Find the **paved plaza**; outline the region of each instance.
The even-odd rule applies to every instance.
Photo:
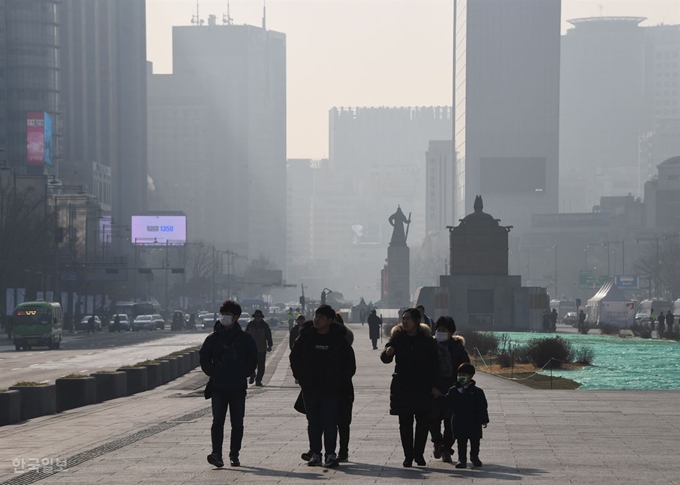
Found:
[[[335,469],[309,468],[299,455],[308,448],[305,418],[291,408],[299,391],[289,370],[286,331],[275,331],[276,346],[269,356],[264,388],[251,388],[246,405],[246,428],[240,468],[213,469],[205,460],[210,449],[208,401],[195,391],[206,381],[199,370],[153,391],[0,428],[0,484],[152,484],[156,485],[253,483],[269,484],[317,483],[468,483],[495,484],[519,482],[535,485],[586,484],[680,484],[680,392],[600,391],[541,391],[485,374],[477,374],[478,385],[485,390],[489,404],[490,422],[481,445],[482,468],[458,470],[453,465],[434,460],[430,443],[426,450],[427,467],[403,469],[397,418],[388,414],[389,386],[393,365],[381,364],[378,351],[371,350],[367,326],[353,324],[358,371],[354,380],[356,392],[350,446],[350,462]],[[25,471],[42,458],[56,467],[56,458],[65,470]]]

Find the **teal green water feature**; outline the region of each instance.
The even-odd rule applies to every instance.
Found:
[[[674,341],[573,334],[556,334],[571,343],[574,348],[585,344],[592,348],[595,356],[592,366],[587,366],[580,370],[553,370],[553,375],[570,379],[580,383],[580,389],[601,390],[680,390],[680,343]],[[533,338],[553,337],[555,334],[499,332],[495,335],[507,334],[515,344],[523,344]],[[549,370],[542,373],[548,375]]]

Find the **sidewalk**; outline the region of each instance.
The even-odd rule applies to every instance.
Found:
[[[350,445],[350,462],[332,470],[307,467],[299,455],[308,448],[305,417],[291,409],[298,392],[289,370],[287,341],[284,330],[275,332],[276,348],[269,356],[264,388],[251,388],[246,405],[246,428],[240,468],[212,469],[205,460],[210,449],[208,401],[189,390],[205,382],[198,371],[151,392],[0,429],[0,483],[82,484],[188,484],[337,482],[342,483],[470,483],[501,484],[512,480],[532,484],[680,484],[680,467],[677,463],[677,444],[680,439],[680,392],[582,391],[539,391],[480,373],[477,380],[488,396],[491,422],[485,432],[480,455],[483,468],[458,470],[431,457],[431,444],[426,449],[427,468],[403,469],[397,418],[388,414],[389,384],[393,366],[380,363],[379,352],[371,350],[367,326],[353,325],[358,371],[355,381],[356,398]],[[35,473],[14,476],[11,460],[15,457],[32,458],[69,458],[67,470],[43,477]]]

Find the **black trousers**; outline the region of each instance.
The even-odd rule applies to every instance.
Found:
[[[340,453],[348,454],[350,435],[350,426],[352,418],[353,402],[340,402],[338,416],[338,420],[339,450]]]
[[[372,343],[373,347],[373,349],[377,349],[377,344],[378,338],[371,338]]]
[[[413,459],[416,457],[423,457],[428,433],[430,417],[430,411],[424,412],[399,414],[399,426],[401,441],[404,453],[405,459]],[[416,422],[415,431],[415,440],[413,427],[414,417]]]
[[[442,450],[450,453],[453,451],[452,447],[454,442],[450,418],[438,416],[430,421],[430,432],[433,444],[438,444],[442,446]],[[441,424],[443,420],[444,426],[444,431],[443,436],[441,430]]]
[[[470,458],[478,458],[480,449],[480,438],[464,437],[460,437],[456,437],[458,448],[458,458],[460,462],[467,462],[467,443],[469,439],[470,445]]]
[[[224,428],[227,410],[229,410],[231,427],[230,450],[229,457],[238,457],[241,448],[244,431],[244,423],[246,391],[244,390],[229,392],[213,391],[212,398],[212,408],[213,420],[211,429],[212,449],[213,453],[222,456],[222,452],[224,436]]]
[[[256,372],[257,373],[253,372],[252,377],[255,377],[256,382],[260,382],[261,384],[265,372],[266,352],[258,352],[258,358]]]
[[[324,396],[320,390],[303,390],[303,398],[305,406],[308,423],[308,435],[310,447],[309,448],[312,453],[321,454],[322,448],[322,440],[326,455],[335,453],[338,427],[338,414],[339,398],[336,396]]]

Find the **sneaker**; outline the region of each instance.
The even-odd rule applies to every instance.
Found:
[[[255,376],[251,376],[249,380],[249,384],[253,384],[255,381]]]
[[[482,467],[483,464],[482,463],[479,459],[478,457],[470,457],[471,459],[472,464],[476,467]]]
[[[415,461],[418,466],[422,467],[426,466],[426,462],[423,456],[417,456],[416,458],[415,456]]]
[[[312,450],[307,452],[303,453],[302,452],[301,457],[303,460],[308,462],[312,458],[313,454]]]
[[[451,454],[447,451],[443,451],[441,454],[441,458],[443,462],[447,462],[448,463],[452,462],[452,458]]]
[[[327,468],[333,468],[339,466],[339,462],[336,454],[332,453],[327,455],[323,466]]]
[[[348,461],[348,452],[344,451],[340,451],[337,456],[337,461],[341,463],[349,462]]]
[[[435,459],[440,459],[442,456],[442,448],[441,444],[435,443],[434,446],[434,450],[433,455]]]
[[[230,459],[230,465],[233,467],[237,467],[241,465],[239,458],[236,456],[230,456],[229,461]]]
[[[206,457],[208,462],[209,463],[215,467],[220,468],[224,466],[224,464],[223,460],[221,456],[215,453],[212,453]]]
[[[256,386],[262,387],[263,385],[264,384],[260,381],[258,381],[257,383],[256,381]]]
[[[308,462],[308,466],[321,466],[323,463],[319,454],[315,453],[313,453]]]
[[[460,461],[456,463],[455,468],[459,469],[463,469],[467,468],[467,463],[465,462]]]

